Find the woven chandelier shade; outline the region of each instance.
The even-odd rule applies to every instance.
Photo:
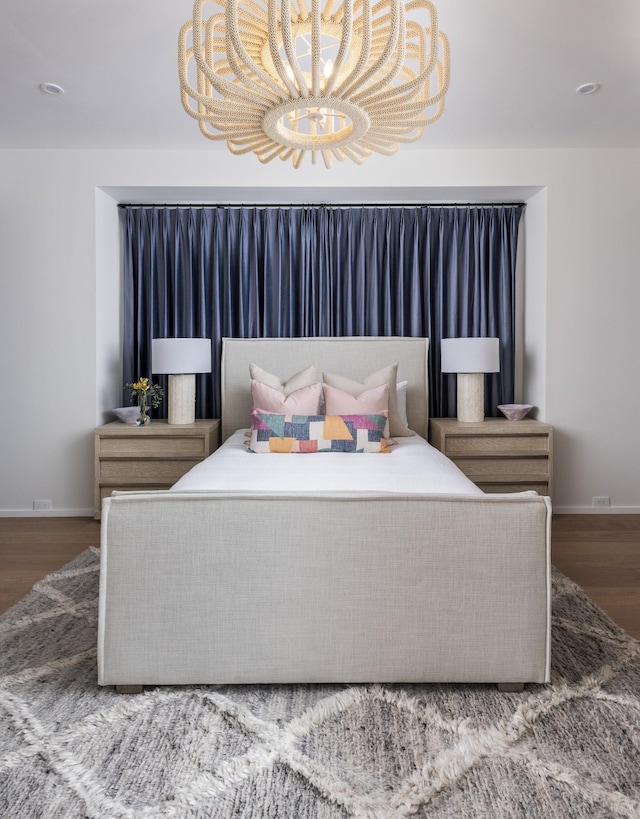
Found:
[[[194,0],[193,19],[184,24],[179,34],[179,73],[182,103],[187,113],[198,121],[202,135],[213,140],[224,140],[233,154],[255,153],[261,163],[291,159],[297,169],[308,152],[314,164],[320,157],[328,168],[337,160],[348,158],[359,164],[374,152],[391,156],[402,143],[418,141],[427,127],[441,116],[449,80],[449,45],[445,34],[438,29],[437,12],[430,0],[381,0],[373,5],[370,0],[312,0],[310,10],[304,0]]]

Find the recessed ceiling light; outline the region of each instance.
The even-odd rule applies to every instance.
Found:
[[[600,89],[600,84],[596,82],[589,82],[581,85],[577,87],[576,92],[581,95],[585,95],[592,94],[596,92]]]
[[[52,95],[59,95],[64,93],[64,89],[60,86],[53,83],[45,82],[39,86],[41,90],[45,93]]]

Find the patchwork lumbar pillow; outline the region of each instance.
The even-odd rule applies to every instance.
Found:
[[[251,386],[253,406],[272,413],[314,415],[319,413],[322,390],[322,385],[317,382],[290,392],[286,395],[279,390],[258,381],[251,379]]]
[[[285,380],[274,374],[268,372],[252,362],[249,367],[250,373],[250,378],[255,381],[265,384],[287,396],[292,392],[318,382],[318,378],[316,365],[312,364]]]
[[[390,451],[386,443],[385,428],[388,422],[388,412],[370,415],[292,415],[269,413],[255,407],[252,411],[252,428],[248,451],[256,454],[271,453],[307,453],[330,452],[355,453],[386,453]]]
[[[398,364],[394,363],[368,376],[362,383],[347,377],[330,373],[323,373],[323,383],[340,389],[357,397],[365,391],[382,384],[387,384],[389,391],[389,423],[391,436],[403,437],[413,435],[398,413],[397,392],[397,374]]]

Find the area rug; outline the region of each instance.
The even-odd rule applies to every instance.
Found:
[[[467,817],[554,819],[640,816],[640,643],[627,636],[571,581],[554,571],[553,684],[528,686],[523,694],[503,694],[490,685],[226,686],[159,687],[128,697],[96,686],[96,634],[99,552],[92,548],[59,571],[47,577],[0,619],[0,816],[4,819],[73,819],[86,816],[97,819],[209,819],[405,819],[410,817],[460,819]]]

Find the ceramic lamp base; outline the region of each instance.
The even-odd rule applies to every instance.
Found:
[[[173,425],[178,425],[191,424],[195,422],[195,374],[171,374],[169,378],[168,401],[168,424]]]
[[[484,421],[484,373],[458,373],[457,378],[457,417],[459,421],[470,422],[480,422]]]

